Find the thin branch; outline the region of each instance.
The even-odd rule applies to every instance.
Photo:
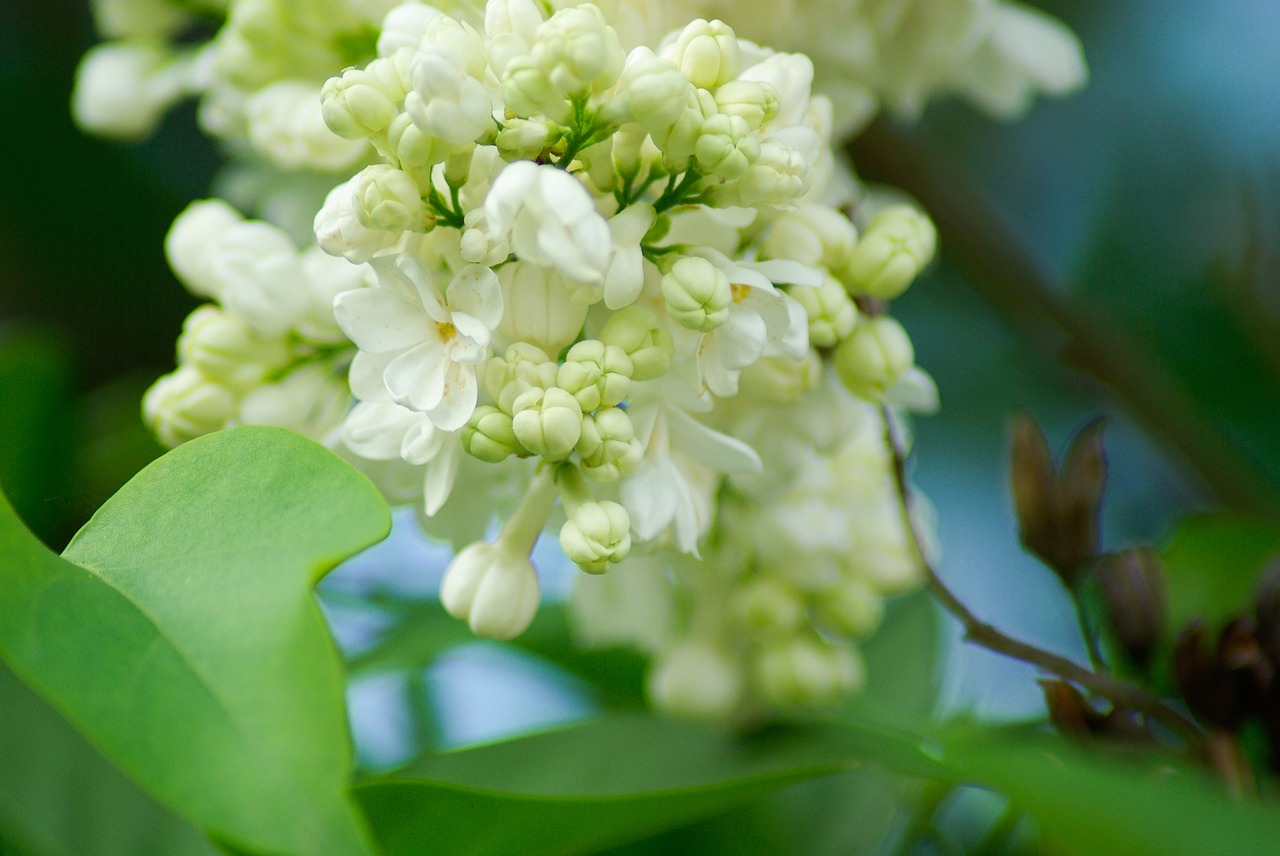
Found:
[[[1088,669],[1071,660],[1014,638],[978,618],[943,582],[922,549],[923,539],[916,520],[913,496],[906,475],[906,450],[896,419],[888,407],[882,407],[887,443],[892,456],[896,485],[910,532],[931,592],[949,613],[958,619],[964,627],[966,639],[993,652],[1034,665],[1045,671],[1081,686],[1119,706],[1139,712],[1160,723],[1184,740],[1190,747],[1200,747],[1205,734],[1194,721],[1161,701],[1136,684],[1115,677],[1107,673]]]
[[[1219,426],[1205,416],[1171,375],[1104,316],[1065,299],[975,188],[963,176],[883,121],[876,121],[850,147],[862,176],[900,186],[920,201],[938,226],[943,252],[987,303],[1003,315],[1012,329],[1034,346],[1045,349],[1109,387],[1144,427],[1178,453],[1216,496],[1232,507],[1274,517],[1280,516],[1280,492]]]

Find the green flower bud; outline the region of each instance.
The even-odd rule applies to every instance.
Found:
[[[499,463],[513,454],[521,455],[525,451],[516,438],[512,425],[512,417],[492,405],[482,405],[477,407],[462,430],[460,438],[464,450],[472,456],[489,463]]]
[[[871,400],[879,400],[887,390],[899,381],[914,364],[914,351],[908,334],[897,322],[885,315],[865,320],[856,326],[849,338],[842,343],[835,354],[835,366],[838,376],[847,388],[856,395]]]
[[[700,332],[707,332],[723,324],[728,317],[728,309],[732,301],[732,293],[727,276],[708,260],[698,257],[683,257],[678,260],[662,278],[661,287],[668,311],[674,320],[685,328]]]
[[[503,128],[497,135],[495,143],[503,158],[508,161],[521,160],[535,160],[546,150],[557,146],[563,140],[563,129],[548,122],[542,117],[525,118],[513,117],[505,121]]]
[[[321,90],[322,115],[326,125],[338,136],[352,140],[365,139],[387,128],[397,113],[396,102],[403,98],[404,90],[394,91],[380,75],[367,70],[351,68],[346,70],[340,77],[329,78]]]
[[[583,417],[582,409],[577,399],[570,393],[557,387],[545,389],[533,387],[517,396],[512,405],[514,434],[521,444],[532,453],[550,461],[564,461],[573,451],[581,436]]]
[[[540,113],[560,124],[567,124],[573,116],[570,103],[555,86],[545,72],[531,55],[518,55],[509,62],[502,75],[502,96],[507,108],[517,117],[528,118]]]
[[[727,180],[733,180],[743,175],[760,151],[759,143],[751,134],[751,130],[743,118],[717,113],[703,121],[695,147],[695,159],[703,172]]]
[[[846,282],[852,292],[886,300],[899,296],[932,259],[936,246],[936,230],[927,216],[908,205],[896,205],[885,210],[872,219],[853,251],[844,270]]]
[[[617,346],[631,358],[633,368],[632,379],[638,381],[655,379],[666,374],[670,367],[674,351],[674,344],[670,332],[660,324],[655,314],[644,307],[632,305],[614,313],[605,324],[600,334],[600,340],[609,345]]]
[[[631,543],[629,514],[620,504],[610,501],[586,501],[577,505],[560,531],[560,544],[567,557],[588,573],[603,573],[612,564],[622,561],[630,551]]]
[[[509,339],[534,345],[550,354],[557,354],[577,338],[587,315],[590,306],[574,298],[569,286],[562,276],[551,269],[523,261],[515,261],[502,266],[498,272],[504,300],[504,313],[498,330]]]
[[[756,682],[762,694],[769,702],[780,707],[803,706],[818,706],[831,703],[861,685],[864,680],[864,666],[853,650],[833,646],[817,638],[798,636],[792,639],[761,651],[755,662]]]
[[[291,352],[281,339],[263,336],[235,317],[212,305],[204,305],[192,312],[185,321],[177,345],[180,362],[196,367],[206,378],[241,392],[262,382],[266,376],[286,365],[291,360]]]
[[[820,266],[832,271],[841,271],[847,266],[857,241],[857,230],[851,221],[837,210],[823,205],[802,205],[791,211],[781,214],[773,223],[768,233],[760,244],[759,255],[761,259],[785,259],[812,266]]]
[[[510,345],[502,356],[495,356],[486,363],[484,371],[484,388],[494,400],[501,400],[504,392],[513,381],[520,380],[524,385],[519,392],[536,385],[545,388],[554,385],[557,365],[545,352],[535,345],[521,341]],[[502,407],[509,413],[510,407]]]
[[[443,161],[454,150],[450,146],[423,131],[415,124],[407,113],[400,113],[392,121],[387,130],[389,148],[393,152],[401,167],[408,169],[422,169]]]
[[[634,435],[634,425],[626,412],[616,407],[608,407],[585,417],[582,426],[582,434],[576,447],[581,459],[581,466],[583,474],[595,481],[603,482],[614,481],[633,472],[643,456],[644,450]]]
[[[732,597],[731,613],[738,624],[749,633],[776,636],[793,634],[805,620],[805,605],[798,592],[780,580],[764,577],[760,577],[736,589]]]
[[[575,344],[571,347],[558,371],[556,385],[575,395],[585,412],[616,405],[625,399],[630,390],[633,367],[631,359],[622,349],[598,340],[585,340]]]
[[[870,589],[858,581],[846,580],[834,588],[824,591],[815,598],[815,619],[827,630],[836,635],[848,638],[861,638],[870,635],[879,625],[883,612],[883,601]]]
[[[426,231],[429,215],[417,183],[405,172],[387,165],[374,165],[365,168],[352,183],[352,190],[355,201],[355,212],[361,224],[368,228],[386,231]]]
[[[827,275],[819,288],[794,287],[789,294],[804,307],[809,318],[809,338],[812,345],[821,348],[832,347],[849,336],[855,326],[858,316],[857,308],[839,281]]]
[[[774,119],[778,113],[780,98],[776,89],[770,84],[762,81],[740,80],[732,80],[723,84],[715,91],[714,96],[719,112],[743,118],[751,130],[755,130]]]
[[[733,80],[738,76],[740,65],[740,53],[738,41],[733,29],[721,21],[695,20],[687,25],[681,32],[674,43],[664,53],[697,88],[714,90],[721,85]]]
[[[174,447],[202,435],[224,428],[236,413],[236,398],[226,387],[208,380],[197,368],[184,366],[156,381],[144,395],[142,405],[144,420],[164,446]]]

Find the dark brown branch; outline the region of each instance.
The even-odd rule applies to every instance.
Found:
[[[1280,494],[1249,457],[1225,436],[1219,425],[1206,418],[1172,377],[1105,317],[1067,300],[1021,247],[1012,233],[963,176],[883,121],[876,121],[850,147],[862,176],[900,186],[919,200],[938,226],[942,251],[980,296],[1006,319],[1011,328],[1034,346],[1042,348],[1109,387],[1145,428],[1179,454],[1214,494],[1233,508],[1280,517]]]
[[[886,406],[881,410],[885,421],[886,438],[893,462],[896,485],[910,532],[931,592],[949,613],[958,619],[964,627],[966,639],[986,649],[1032,665],[1085,688],[1121,707],[1136,711],[1160,723],[1193,747],[1200,747],[1204,737],[1202,729],[1191,719],[1158,699],[1136,684],[1115,677],[1107,673],[1088,669],[1071,660],[1014,638],[978,618],[943,582],[922,550],[923,540],[914,514],[912,493],[906,475],[906,450],[893,413]]]

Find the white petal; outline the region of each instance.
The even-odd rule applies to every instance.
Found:
[[[435,339],[430,339],[398,356],[388,364],[384,373],[384,381],[393,401],[418,412],[429,412],[439,404],[444,393],[446,367],[451,364],[446,359],[442,343]]]
[[[450,362],[443,374],[443,384],[442,395],[438,404],[428,412],[432,422],[443,431],[456,431],[464,426],[474,411],[478,397],[478,385],[474,366],[465,366]]]
[[[424,486],[424,501],[425,511],[428,516],[434,516],[449,498],[455,482],[462,452],[461,444],[454,434],[439,434],[444,440],[438,455],[428,465]]]
[[[372,353],[387,353],[401,351],[422,342],[430,320],[420,307],[386,290],[379,288],[361,288],[339,294],[334,300],[334,315],[339,326],[361,351]]]
[[[391,460],[399,457],[401,444],[406,431],[412,424],[413,413],[393,403],[367,402],[357,404],[346,417],[342,426],[342,439],[347,448],[361,457],[373,460]]]
[[[768,334],[765,322],[758,313],[742,306],[735,305],[730,307],[728,318],[725,323],[712,334],[718,341],[720,361],[727,370],[741,370],[756,362],[763,353]]]
[[[490,268],[472,263],[463,268],[454,278],[448,287],[446,297],[449,309],[453,312],[461,312],[473,317],[490,330],[498,326],[503,314],[503,297],[497,274]]]
[[[755,450],[741,441],[716,431],[693,419],[690,415],[676,408],[669,408],[667,413],[673,446],[679,449],[682,454],[716,471],[725,473],[758,472],[762,470],[762,462]]]
[[[816,268],[793,261],[782,259],[743,263],[762,274],[775,284],[786,284],[819,287],[824,283],[824,275],[822,271]]]
[[[369,402],[385,402],[390,403],[391,399],[385,385],[384,376],[387,365],[396,357],[395,353],[374,355],[360,350],[355,354],[349,372],[349,384],[353,395],[362,401]]]

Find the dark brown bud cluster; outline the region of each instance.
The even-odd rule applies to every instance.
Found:
[[[1077,586],[1099,552],[1099,513],[1106,477],[1106,461],[1102,443],[1102,424],[1100,420],[1089,424],[1075,436],[1060,470],[1056,468],[1043,432],[1031,417],[1020,415],[1013,420],[1011,427],[1011,483],[1021,542],[1026,549],[1041,559],[1072,589]]]
[[[1134,665],[1144,670],[1148,667],[1164,632],[1167,612],[1167,590],[1159,555],[1150,547],[1139,547],[1103,556],[1094,568],[1094,574],[1105,608],[1112,635]]]

